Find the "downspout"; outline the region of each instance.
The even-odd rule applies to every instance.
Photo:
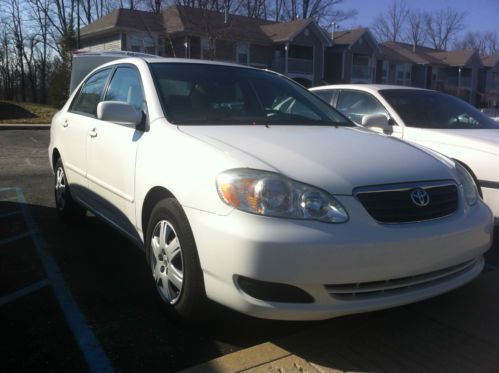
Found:
[[[461,75],[462,69],[460,66],[458,69],[458,97],[460,97],[461,83]]]
[[[285,49],[285,55],[284,72],[287,77],[288,73],[288,58],[289,42],[286,42],[284,49]]]

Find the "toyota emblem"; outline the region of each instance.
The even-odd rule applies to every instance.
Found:
[[[430,201],[430,197],[428,193],[424,189],[420,188],[418,188],[413,190],[410,194],[412,202],[417,206],[422,207],[424,207],[428,205]]]

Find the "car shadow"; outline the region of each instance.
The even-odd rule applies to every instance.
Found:
[[[269,341],[320,366],[343,370],[413,371],[468,367],[471,355],[482,356],[488,352],[483,364],[490,364],[498,353],[491,351],[490,345],[442,324],[441,320],[421,311],[421,307],[431,307],[431,301],[395,309],[345,317],[319,322],[289,322],[255,319],[216,305],[212,306],[212,319],[204,324],[186,325],[169,316],[160,303],[143,252],[112,228],[90,214],[80,224],[62,224],[54,207],[26,204],[35,219],[48,252],[58,263],[68,287],[91,327],[117,370],[132,371],[150,371],[154,370],[175,371],[189,367],[237,350]],[[0,212],[19,210],[20,204],[16,202],[0,202]],[[496,238],[493,248],[487,255],[497,265],[499,246]]]

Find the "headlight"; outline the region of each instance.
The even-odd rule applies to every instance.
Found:
[[[240,210],[256,214],[275,217],[317,220],[330,223],[342,223],[348,221],[348,214],[341,204],[332,196],[322,190],[289,179],[281,175],[271,172],[248,169],[233,169],[221,173],[217,178],[217,188],[220,198],[229,205]]]
[[[477,187],[473,178],[466,168],[457,162],[455,162],[455,165],[460,185],[463,191],[464,198],[469,206],[473,205],[477,202],[478,198],[478,192]]]

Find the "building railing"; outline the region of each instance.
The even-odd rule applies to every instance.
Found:
[[[288,73],[302,74],[306,74],[310,75],[313,74],[313,60],[296,58],[288,58]],[[282,73],[286,72],[285,71],[285,63],[284,58],[281,57],[272,59],[272,70]]]
[[[372,78],[371,73],[369,66],[365,65],[352,65],[352,78],[365,79],[370,79]]]
[[[457,77],[448,77],[446,82],[448,85],[452,85],[458,87],[458,86],[460,82],[460,87],[467,88],[471,88],[472,84],[472,80],[471,77],[461,77],[459,83],[459,78]]]
[[[288,71],[289,73],[293,73],[312,74],[313,72],[313,60],[296,58],[288,58]]]

